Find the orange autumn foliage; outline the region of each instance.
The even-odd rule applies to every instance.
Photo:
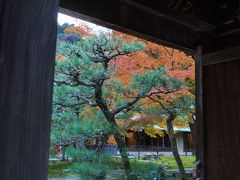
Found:
[[[61,55],[56,55],[56,60],[59,61],[63,61],[67,58],[65,56]]]
[[[143,51],[137,52],[130,56],[121,56],[116,59],[112,64],[117,68],[117,77],[126,83],[130,82],[132,76],[135,74],[143,73],[149,70],[156,68],[160,66],[165,66],[167,70],[168,76],[176,78],[180,80],[184,80],[188,78],[194,82],[194,78],[195,67],[193,58],[185,53],[175,49],[170,48],[147,41],[140,39],[136,37],[113,31],[113,34],[122,38],[126,41],[137,41],[144,42],[146,47]]]
[[[71,34],[71,33],[79,35],[81,37],[86,37],[91,35],[91,31],[90,33],[91,29],[89,27],[85,26],[72,26],[74,27],[69,27],[64,30],[65,33],[67,34]]]
[[[165,94],[161,94],[157,97],[160,97],[163,104],[167,105],[175,100],[182,95],[186,95],[194,97],[194,90],[195,76],[195,64],[193,58],[185,53],[178,50],[153,43],[133,36],[128,35],[118,32],[113,32],[114,35],[119,36],[126,41],[140,41],[145,43],[145,49],[141,51],[137,52],[130,56],[121,56],[117,58],[112,64],[116,69],[116,79],[118,79],[125,83],[126,87],[131,81],[132,76],[136,74],[140,74],[144,73],[149,70],[152,70],[160,66],[164,66],[166,69],[169,76],[179,80],[184,81],[188,80],[192,82],[192,87],[185,86],[179,90],[173,93]],[[154,118],[146,118],[147,116],[143,115],[135,124],[135,128],[142,127],[147,124],[152,126],[155,124],[160,123],[161,127],[166,127],[166,121],[158,120]],[[142,106],[154,106],[158,107],[160,105],[152,102],[149,98],[141,99]],[[174,125],[176,127],[183,127],[187,125],[180,121],[175,120]],[[131,120],[129,123],[133,122],[135,120]],[[152,128],[149,129],[152,130]]]

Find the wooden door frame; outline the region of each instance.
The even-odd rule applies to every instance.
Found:
[[[51,117],[54,68],[54,64],[56,45],[57,23],[58,0],[17,0],[0,0],[0,89],[0,179],[5,180],[46,180],[48,175],[49,140]]]
[[[196,53],[193,54],[193,56],[195,60],[195,71],[196,87],[195,85],[196,91],[196,164],[197,178],[203,180],[205,179],[204,170],[204,130],[203,111],[203,97],[202,74],[202,47],[200,46],[196,49]]]
[[[240,56],[240,47],[233,48],[226,50],[216,52],[202,55],[201,48],[202,47],[198,47],[194,53],[194,57],[196,61],[196,89],[197,131],[197,157],[198,161],[197,164],[197,168],[198,178],[205,179],[204,172],[204,124],[203,101],[202,68],[203,66],[235,60],[236,56]],[[55,6],[57,5],[52,3],[48,4],[50,0],[41,0],[42,6],[36,7],[35,3],[40,0],[36,0],[34,1],[29,1],[29,5],[37,9],[42,7],[42,11],[48,13],[52,11],[56,11]],[[4,64],[7,60],[7,57],[3,57],[4,52],[2,49],[5,44],[3,43],[8,41],[6,40],[4,35],[7,35],[7,30],[4,28],[0,30],[0,53],[0,66]],[[7,177],[16,177],[17,175],[21,175],[22,172],[10,164],[3,164],[3,161],[0,161],[0,174],[2,174],[5,167],[12,169],[15,174],[12,176],[10,171]],[[42,180],[46,178],[46,174],[40,174],[35,171],[29,170],[29,176],[25,175],[16,179],[8,179],[11,180],[23,180],[22,178],[26,178],[24,180],[30,180],[32,175],[36,175],[35,178],[37,180]],[[136,35],[153,40],[156,40],[157,43],[161,42],[166,44],[184,49],[182,46],[178,46],[171,43],[172,42],[167,42],[168,39],[164,41],[158,38],[152,39],[149,35],[137,33]],[[0,18],[0,23],[5,25],[4,22],[8,25],[13,22],[7,22],[8,17],[9,15],[7,13],[9,9],[4,9],[0,7],[0,13],[6,15],[1,17]],[[47,114],[48,117],[44,119],[46,124],[42,126],[49,128],[50,122],[50,111],[46,112],[42,112]],[[3,128],[7,128],[11,129],[9,124],[5,124],[0,120],[0,131],[2,126],[4,133],[9,131]],[[22,141],[15,142],[13,138],[12,144],[5,144],[9,149],[14,148],[19,148],[13,143],[22,143]],[[28,7],[22,6],[22,9],[18,11],[24,11],[23,17],[28,18],[25,17],[33,14],[28,14]],[[0,0],[0,4],[5,6],[8,3],[16,3],[12,0]],[[112,25],[116,29],[127,31],[133,34],[136,33],[129,30],[129,29]],[[49,132],[47,129],[48,134],[44,135],[44,143],[45,145],[49,143],[49,137]],[[52,90],[52,84],[49,84],[49,87],[45,87],[49,92],[43,96],[48,97]],[[3,101],[4,97],[0,97],[0,107],[4,108],[6,101]],[[43,154],[47,152],[48,147],[39,148],[39,152]],[[10,46],[7,48],[15,48],[19,45],[14,43],[13,39],[12,44],[7,44]],[[1,145],[8,142],[2,137],[0,137]],[[0,118],[7,117],[7,115],[0,111]],[[151,29],[149,26],[149,33],[155,33],[155,28]],[[50,61],[54,59],[51,53],[49,56],[47,56]],[[20,156],[25,147],[17,151]],[[29,122],[30,125],[34,126],[34,123],[30,121],[30,119],[26,118]],[[98,24],[106,25],[106,21],[105,23],[99,20]],[[0,87],[6,86],[6,84],[0,82]],[[36,135],[33,131],[31,135],[33,139]],[[34,63],[33,65],[28,67],[29,68],[37,67]],[[41,129],[37,129],[40,135],[43,130]],[[49,18],[53,18],[55,12],[53,12]],[[21,131],[22,134],[18,134],[24,137],[25,133]],[[5,94],[11,97],[11,95],[4,92],[1,93]],[[20,51],[15,55],[22,55]],[[24,61],[25,57],[21,57],[21,61]],[[33,113],[37,110],[32,110],[29,114]],[[28,127],[28,125],[24,123],[23,127]],[[37,20],[38,16],[37,15],[33,17]],[[52,43],[50,48],[55,48]],[[23,93],[18,96],[23,94],[28,96],[28,93]],[[16,25],[21,22],[15,21]],[[0,75],[2,75],[3,71],[2,72],[0,68]],[[14,79],[13,77],[9,83],[11,83]],[[52,81],[48,79],[49,83],[53,83]],[[22,156],[23,159],[30,158]],[[11,54],[7,54],[11,57],[14,58]],[[14,62],[17,63],[17,56]],[[158,27],[156,22],[154,27]],[[22,83],[27,83],[26,79]],[[46,168],[43,172],[47,173]],[[43,25],[41,21],[39,26]],[[192,41],[189,47],[192,47]],[[3,155],[0,160],[4,159]],[[37,42],[37,38],[33,40]],[[47,64],[47,60],[43,62]],[[38,106],[34,104],[36,109]],[[22,0],[22,3],[27,2]],[[13,106],[15,101],[12,101]],[[45,162],[44,167],[45,167],[47,162]],[[156,16],[150,15],[154,18]],[[51,73],[48,75],[53,76]],[[37,76],[34,80],[38,79]],[[15,13],[12,10],[11,13]],[[189,34],[193,36],[193,35],[189,32]],[[9,71],[12,68],[8,68]],[[28,31],[31,33],[33,31]],[[192,51],[187,48],[187,50]],[[26,56],[29,54],[24,54]],[[10,120],[14,121],[12,118]],[[40,163],[39,166],[43,164]],[[28,97],[31,99],[31,96]],[[48,7],[53,6],[55,7]],[[30,39],[27,40],[31,41]]]

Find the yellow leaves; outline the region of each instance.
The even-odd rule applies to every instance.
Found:
[[[157,138],[157,135],[162,136],[164,136],[164,130],[159,129],[151,126],[145,126],[144,128],[144,132],[151,137],[156,138]]]
[[[158,135],[160,136],[164,136],[164,131],[168,130],[167,129],[167,125],[166,121],[167,120],[162,117],[157,115],[146,115],[138,118],[139,119],[131,120],[129,123],[129,128],[134,131],[138,131],[144,129],[145,133],[152,137],[156,137]],[[183,121],[180,119],[176,118],[173,122],[173,124],[174,128],[178,128],[179,129],[184,128],[188,128],[188,121]]]
[[[183,128],[188,128],[188,123],[186,123],[186,121],[179,120],[177,117],[173,122],[174,129],[175,128],[180,128],[178,129]]]
[[[187,121],[191,124],[194,124],[195,123],[192,116],[193,116],[192,112],[188,112],[186,116],[187,117]]]
[[[158,134],[158,136],[164,136],[164,131],[166,126],[166,122],[165,121],[162,117],[150,115],[147,115],[140,117],[136,119],[130,121],[128,127],[132,130],[134,131],[138,131],[144,129],[145,133],[152,137],[156,138]]]
[[[129,137],[129,134],[127,130],[121,130],[121,136],[128,137]]]

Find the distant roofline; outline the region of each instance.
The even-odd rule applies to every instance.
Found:
[[[178,128],[174,127],[174,131],[183,132],[191,132],[191,131],[189,127],[183,128]],[[165,130],[165,128],[163,128],[157,125],[152,126],[156,129]]]

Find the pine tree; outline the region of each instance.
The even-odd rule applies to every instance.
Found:
[[[74,113],[78,118],[80,114],[90,108],[100,112],[102,118],[95,117],[97,120],[107,122],[109,131],[114,137],[117,143],[128,179],[132,179],[132,170],[129,161],[126,146],[121,129],[115,120],[124,118],[130,113],[141,108],[140,100],[147,97],[150,97],[155,94],[174,91],[180,87],[181,83],[175,79],[168,77],[166,70],[163,66],[153,69],[151,69],[143,73],[133,75],[129,83],[124,83],[121,79],[116,76],[116,66],[114,62],[125,57],[131,56],[136,53],[145,49],[144,43],[137,41],[125,41],[119,37],[109,34],[100,34],[81,39],[79,42],[71,43],[60,43],[58,47],[58,53],[65,57],[64,60],[56,62],[55,78],[54,103],[58,112],[60,109]]]

